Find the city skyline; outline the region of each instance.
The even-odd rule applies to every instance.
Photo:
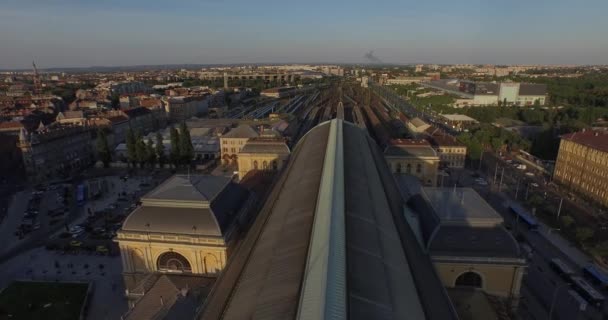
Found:
[[[35,59],[41,68],[181,64],[300,63],[374,63],[365,55],[372,50],[379,61],[392,64],[427,63],[450,64],[608,64],[608,41],[601,34],[608,24],[601,16],[608,5],[599,1],[590,1],[584,6],[573,7],[566,1],[527,3],[519,0],[500,4],[489,4],[476,1],[422,3],[404,2],[329,4],[316,1],[303,3],[281,3],[274,1],[253,4],[245,2],[183,1],[177,5],[168,3],[133,1],[126,4],[115,1],[100,3],[85,1],[59,0],[42,3],[34,0],[18,1],[10,0],[0,6],[0,37],[4,44],[0,69],[28,69]]]

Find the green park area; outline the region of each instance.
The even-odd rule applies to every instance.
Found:
[[[85,301],[89,284],[81,283],[30,282],[16,281],[12,283],[0,293],[0,320],[11,319],[45,320],[49,319],[58,320],[79,320],[82,307]]]

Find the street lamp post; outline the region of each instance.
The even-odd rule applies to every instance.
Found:
[[[554,291],[554,292],[550,309],[548,320],[551,320],[554,309],[555,303],[556,302],[559,291],[561,289],[564,287],[566,287],[572,285],[568,283],[564,283],[556,287],[556,288]]]
[[[501,173],[501,175],[499,185],[498,192],[500,192],[501,191],[504,174],[504,171],[505,167],[503,167]]]
[[[559,219],[559,215],[560,217],[563,202],[563,198],[561,198],[558,209],[557,214],[557,219]]]

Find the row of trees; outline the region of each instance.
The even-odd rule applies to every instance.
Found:
[[[171,150],[170,155],[170,159],[174,166],[178,167],[182,165],[188,165],[194,156],[194,149],[192,144],[191,139],[190,133],[185,123],[181,123],[179,131],[175,128],[171,126],[170,132]]]
[[[531,144],[529,141],[517,134],[507,130],[487,124],[482,124],[478,127],[473,129],[469,132],[461,133],[457,138],[460,142],[466,145],[468,149],[467,152],[468,157],[472,160],[479,160],[483,151],[486,150],[500,151],[511,150],[530,150]]]
[[[146,143],[140,131],[135,132],[129,128],[126,138],[127,156],[127,160],[134,168],[138,165],[142,168],[148,165],[153,168],[158,164],[162,167],[166,164],[168,160],[176,167],[184,165],[189,165],[194,156],[194,149],[191,140],[190,133],[185,123],[181,123],[179,131],[172,126],[170,130],[171,148],[169,159],[167,159],[163,142],[163,136],[159,133],[156,134],[156,143],[149,137]],[[100,129],[97,133],[97,150],[99,158],[107,169],[112,159],[112,151],[108,143],[106,130]]]

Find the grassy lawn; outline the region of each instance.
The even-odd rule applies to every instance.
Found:
[[[31,320],[44,319],[67,320],[75,320],[79,318],[81,307],[84,302],[88,286],[87,284],[71,283],[37,282],[17,282],[12,283],[4,290],[0,294],[0,319],[27,319]]]

